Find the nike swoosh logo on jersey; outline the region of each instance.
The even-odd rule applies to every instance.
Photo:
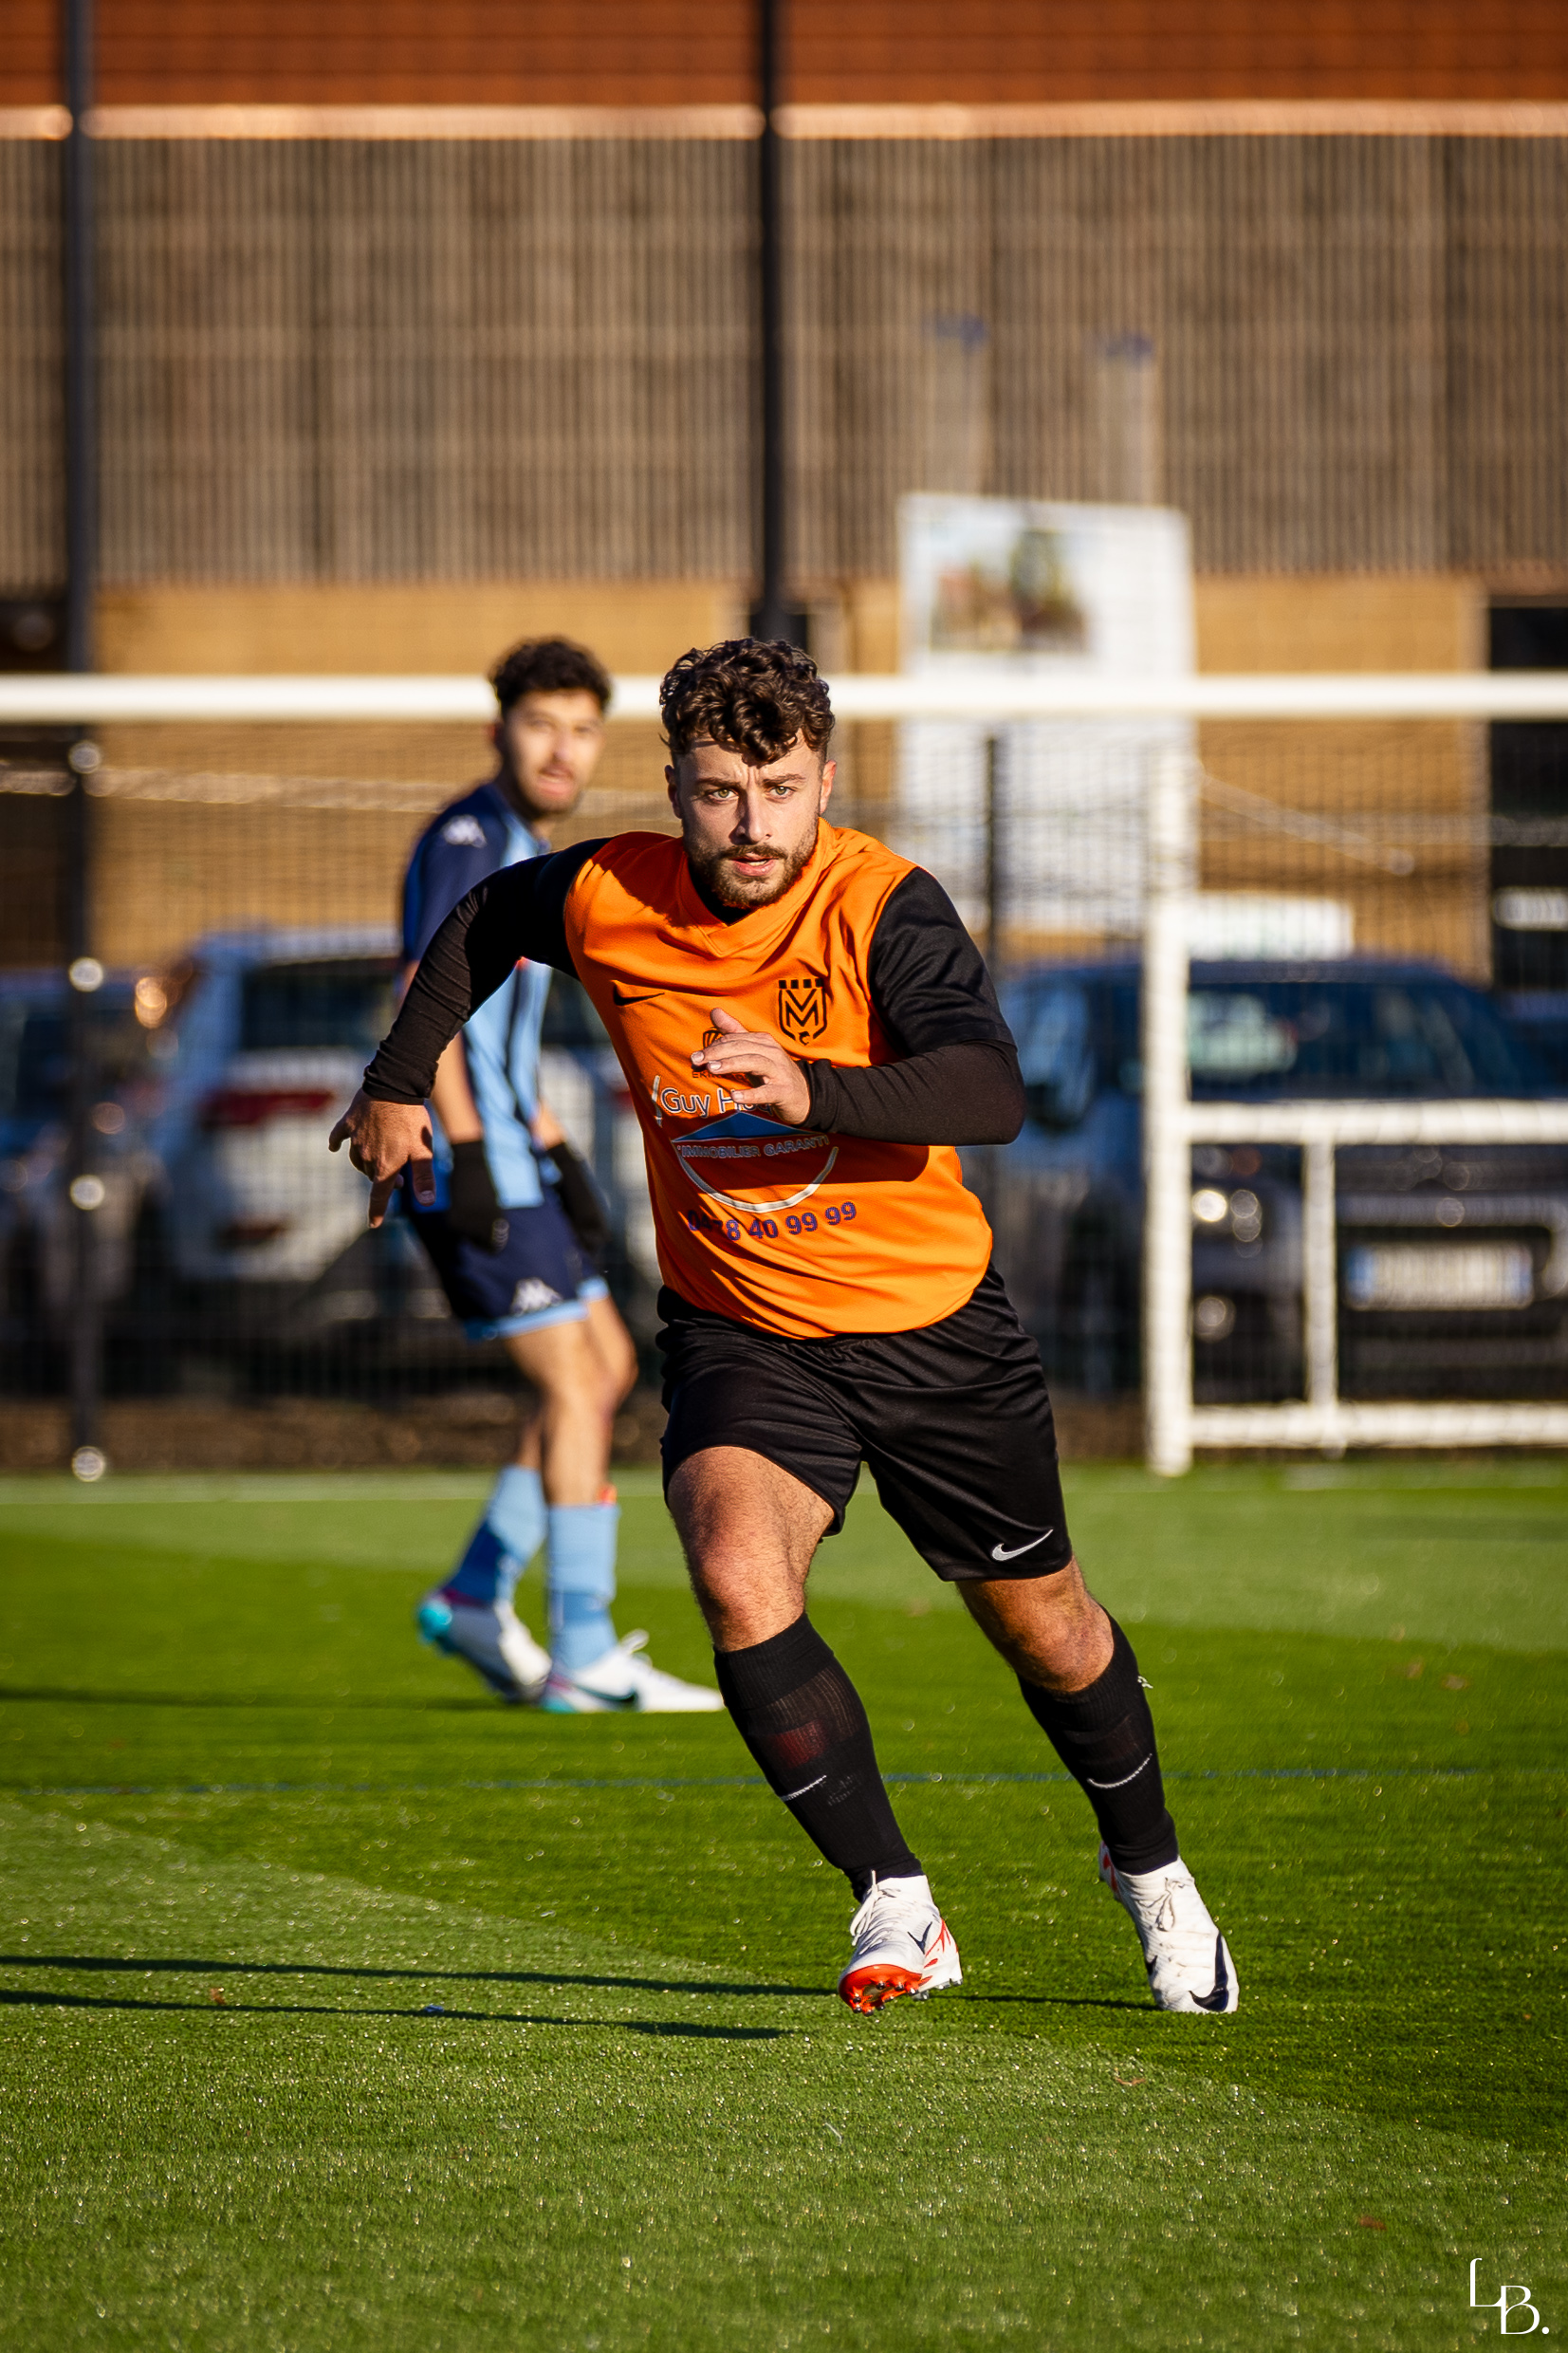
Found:
[[[624,1008],[647,1001],[668,992],[661,991],[628,994],[621,991],[618,987],[613,985],[612,991],[613,1001],[617,1007]]]
[[[990,1558],[999,1562],[1009,1560],[1032,1549],[1044,1541],[1054,1532],[1054,1529],[1047,1529],[1042,1534],[1024,1545],[1006,1549],[999,1543],[993,1546]]]

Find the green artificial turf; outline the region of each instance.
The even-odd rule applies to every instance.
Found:
[[[963,1948],[964,1989],[865,2022],[836,2003],[847,1896],[757,1781],[726,1718],[547,1719],[502,1710],[410,1635],[410,1605],[460,1543],[485,1483],[457,1476],[0,1482],[0,1813],[5,1825],[0,2344],[319,2353],[663,2346],[758,2353],[837,2343],[878,2353],[998,2341],[1036,2347],[1464,2346],[1499,2327],[1467,2294],[1526,2282],[1547,2327],[1568,2330],[1563,2158],[1568,1475],[1559,1464],[1207,1470],[1166,1489],[1127,1469],[1079,1473],[1068,1499],[1090,1581],[1129,1625],[1151,1683],[1182,1842],[1237,1955],[1244,2008],[1228,2022],[1162,2018],[1148,2008],[1131,1928],[1095,1881],[1093,1825],[998,1663],[868,1497],[821,1560],[814,1612],[865,1693],[900,1812]],[[648,1625],[661,1664],[706,1677],[706,1652],[655,1486],[626,1480],[620,1623]]]

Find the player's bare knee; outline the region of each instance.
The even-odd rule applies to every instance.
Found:
[[[1060,1570],[1041,1578],[980,1580],[962,1584],[958,1588],[968,1609],[999,1653],[1027,1680],[1068,1693],[1084,1687],[1100,1674],[1108,1660],[1113,1640],[1108,1616],[1087,1589],[1076,1558]]]
[[[800,1617],[804,1606],[803,1583],[784,1561],[760,1562],[732,1551],[688,1558],[688,1567],[693,1594],[716,1650],[728,1652],[750,1648],[782,1633]]]

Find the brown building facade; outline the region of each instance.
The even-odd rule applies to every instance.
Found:
[[[1534,0],[1262,4],[1257,0],[1101,0],[1099,5],[785,0],[789,566],[829,668],[896,666],[895,505],[912,489],[1169,502],[1192,521],[1202,666],[1210,669],[1461,668],[1484,662],[1489,598],[1568,595],[1568,10]],[[496,1],[100,0],[101,662],[135,671],[473,671],[526,631],[564,626],[623,671],[656,671],[687,643],[743,626],[757,567],[756,33],[751,6],[623,0],[529,9]],[[1306,887],[1300,841],[1345,837],[1326,886],[1356,909],[1358,939],[1487,968],[1485,756],[1473,733],[1366,729],[1297,733],[1206,730],[1204,755],[1241,798],[1205,849],[1211,888]],[[357,745],[106,742],[124,787],[102,821],[128,889],[102,915],[115,957],[161,954],[208,912],[242,920],[264,865],[196,848],[232,833],[165,773],[183,763],[304,782],[324,836],[353,819],[366,907],[386,902],[409,818],[360,807],[376,778],[419,797],[471,773],[471,738],[415,746],[407,734]],[[50,597],[64,574],[58,284],[61,162],[55,7],[10,0],[0,112],[0,601]],[[1355,847],[1346,810],[1426,811],[1437,832],[1411,869]],[[846,748],[846,798],[868,823],[890,805],[892,732],[862,728]],[[657,816],[653,732],[619,731],[607,789],[624,815]],[[1134,467],[1113,432],[1135,351],[1149,435]],[[1317,832],[1257,831],[1257,811],[1312,806]]]
[[[1146,100],[1568,100],[1568,13],[1549,0],[968,0],[958,9],[940,0],[794,0],[786,9],[786,95],[800,103],[1103,102]],[[754,11],[746,0],[100,0],[101,99],[105,104],[323,103],[683,105],[744,102],[754,95]],[[46,104],[61,96],[54,0],[9,0],[0,105]]]

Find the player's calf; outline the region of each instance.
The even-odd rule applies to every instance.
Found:
[[[1227,1946],[1179,1854],[1174,1824],[1166,1806],[1153,1718],[1135,1657],[1121,1627],[1106,1617],[1112,1653],[1102,1671],[1080,1690],[1057,1692],[1021,1676],[1023,1696],[1088,1799],[1101,1832],[1100,1876],[1128,1912],[1137,1933],[1153,1998],[1159,2008],[1188,2014],[1229,2014],[1238,2005],[1236,1970]]]

